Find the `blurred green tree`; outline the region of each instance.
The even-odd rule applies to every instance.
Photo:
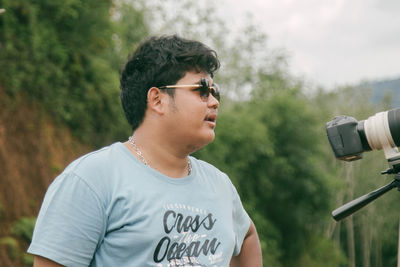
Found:
[[[0,74],[0,84],[9,95],[27,94],[33,101],[41,103],[48,112],[52,113],[55,120],[67,124],[76,136],[86,143],[98,146],[127,135],[129,127],[125,121],[119,101],[118,73],[123,58],[122,54],[127,53],[127,42],[131,47],[148,33],[140,13],[131,6],[128,10],[122,5],[116,5],[110,0],[90,0],[86,1],[76,0],[55,1],[43,0],[32,1],[12,0],[4,0],[2,5],[7,9],[0,17],[0,65],[2,70]],[[136,16],[127,16],[127,12]],[[114,18],[110,15],[114,11]]]

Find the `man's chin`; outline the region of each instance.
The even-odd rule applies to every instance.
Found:
[[[210,130],[207,137],[206,144],[206,145],[212,142],[215,138],[215,134],[214,130]]]
[[[202,148],[206,146],[211,143],[215,138],[215,134],[213,130],[212,133],[210,133],[206,136],[197,142],[192,146],[190,147],[191,153],[193,153]]]
[[[213,130],[212,132],[210,132],[208,136],[207,137],[206,139],[205,137],[203,144],[204,142],[203,147],[213,142],[215,138],[215,134]]]

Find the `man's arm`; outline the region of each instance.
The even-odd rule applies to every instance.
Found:
[[[43,257],[35,255],[34,258],[34,267],[63,267],[63,265],[61,265],[53,261]]]
[[[230,267],[262,267],[262,256],[260,243],[256,229],[254,224],[251,220],[251,223],[242,245],[240,254],[237,256],[233,256],[230,263]]]

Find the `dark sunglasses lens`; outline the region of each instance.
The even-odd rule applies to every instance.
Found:
[[[205,99],[208,99],[210,92],[219,102],[220,100],[220,94],[218,85],[214,83],[212,87],[210,87],[209,82],[207,79],[201,79],[200,96]]]
[[[219,87],[218,85],[214,83],[212,88],[211,89],[211,93],[219,102],[220,100],[220,92]]]
[[[209,87],[206,86],[202,86],[200,89],[200,96],[203,98],[207,99],[209,95]]]
[[[200,95],[203,98],[207,98],[209,94],[209,83],[207,79],[202,78],[201,80]]]

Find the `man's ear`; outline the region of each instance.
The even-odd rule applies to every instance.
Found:
[[[152,110],[159,114],[163,114],[164,112],[164,108],[166,104],[167,99],[167,94],[162,93],[162,92],[159,88],[155,87],[153,87],[149,89],[147,95],[147,101],[148,109]]]

